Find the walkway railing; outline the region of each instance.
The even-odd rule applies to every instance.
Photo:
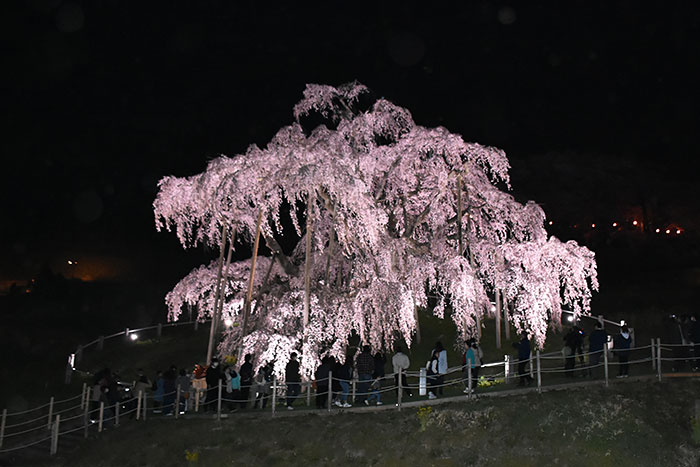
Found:
[[[200,418],[207,415],[218,420],[230,417],[232,413],[240,411],[277,416],[280,409],[291,407],[298,413],[374,410],[381,404],[381,409],[400,410],[404,407],[439,403],[444,400],[471,400],[479,396],[517,393],[520,387],[543,392],[550,386],[593,382],[607,386],[615,378],[625,379],[627,375],[644,376],[660,381],[669,376],[699,376],[700,346],[661,343],[660,339],[652,339],[651,344],[626,350],[608,349],[571,355],[535,352],[528,360],[518,361],[505,356],[503,360],[472,367],[471,363],[450,369],[443,375],[428,375],[426,369],[388,374],[368,381],[359,381],[356,375],[351,379],[339,379],[330,372],[327,378],[301,383],[301,394],[287,398],[287,385],[273,376],[271,380],[244,386],[249,392],[249,397],[245,397],[222,381],[216,387],[205,389],[193,386],[181,387],[162,395],[144,393],[134,394],[127,400],[112,404],[92,400],[92,388],[83,383],[82,393],[62,400],[51,398],[48,403],[28,410],[10,413],[4,408],[0,420],[0,456],[33,447],[55,455],[62,437],[77,433],[88,439],[90,432],[99,433],[107,427],[118,427],[124,423],[144,422],[153,418],[160,419]],[[115,334],[108,338],[162,327],[154,326]],[[95,344],[99,339],[83,347]]]

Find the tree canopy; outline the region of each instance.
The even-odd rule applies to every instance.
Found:
[[[443,128],[428,128],[415,124],[409,111],[381,98],[373,101],[364,85],[354,82],[337,87],[309,84],[294,110],[295,122],[280,129],[264,149],[252,145],[244,154],[212,160],[204,173],[185,178],[164,177],[154,205],[157,229],[175,230],[184,248],[203,242],[221,247],[223,226],[247,243],[254,244],[260,215],[260,233],[273,256],[258,258],[247,327],[235,326],[226,332],[219,349],[223,353],[239,348],[256,354],[260,361],[273,361],[280,373],[293,349],[302,353],[302,368],[307,375],[318,365],[320,354],[328,353],[343,358],[347,341],[353,330],[373,348],[390,348],[398,337],[410,345],[417,327],[417,307],[427,308],[429,296],[437,297],[431,312],[440,317],[450,316],[462,337],[474,336],[478,320],[492,313],[489,295],[500,289],[511,305],[510,316],[516,328],[529,332],[541,347],[549,325],[560,326],[563,305],[579,314],[589,312],[591,294],[598,286],[594,252],[574,243],[546,237],[544,212],[535,202],[519,203],[509,193],[509,163],[503,151],[469,142]],[[215,262],[192,271],[166,296],[170,319],[177,320],[184,304],[197,304],[200,318],[213,315],[218,268]],[[240,323],[253,260],[248,259],[223,266],[223,314]],[[284,254],[279,238],[292,238],[280,217],[287,210],[299,239],[290,254]],[[307,130],[310,115],[322,123]]]

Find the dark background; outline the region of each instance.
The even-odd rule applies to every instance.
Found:
[[[31,280],[55,274],[94,283],[128,283],[125,294],[140,292],[139,308],[164,315],[163,296],[188,270],[217,253],[205,250],[183,251],[174,235],[155,231],[151,204],[157,192],[157,180],[166,175],[186,176],[201,172],[212,157],[242,152],[251,142],[263,146],[279,128],[292,122],[292,106],[300,99],[305,83],[339,84],[356,79],[393,102],[409,109],[419,125],[442,125],[472,141],[505,148],[512,165],[513,193],[521,200],[533,199],[543,204],[557,237],[577,240],[604,254],[610,248],[631,246],[641,252],[661,236],[679,252],[698,252],[691,240],[697,228],[697,153],[698,13],[683,1],[646,8],[639,2],[532,2],[519,6],[494,1],[468,2],[455,8],[430,3],[370,6],[331,2],[303,8],[259,2],[150,2],[34,0],[5,4],[0,26],[4,36],[2,175],[2,228],[0,232],[0,290],[31,291]]]

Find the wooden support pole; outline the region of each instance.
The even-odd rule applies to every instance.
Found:
[[[251,262],[250,273],[248,288],[246,297],[246,301],[244,305],[244,312],[241,330],[241,340],[245,337],[247,330],[247,325],[251,309],[252,297],[258,253],[261,230],[261,225],[263,213],[262,208],[259,211],[256,223],[256,234],[253,249],[253,254]],[[239,359],[240,361],[240,354]]]
[[[220,292],[222,271],[224,263],[224,259],[228,227],[227,223],[223,223],[222,227],[219,258],[215,291],[215,299],[214,310],[212,310],[212,315],[207,352],[206,365],[210,366],[213,352],[214,338],[216,333],[217,321],[218,300]]]
[[[538,393],[541,393],[542,380],[541,377],[541,364],[540,355],[540,351],[539,348],[536,352],[537,373],[537,383]]]
[[[501,294],[499,289],[495,289],[496,313],[495,312],[496,336],[496,345],[497,349],[502,349],[501,336],[501,315],[502,311],[501,306]]]
[[[84,438],[86,439],[88,438],[89,418],[89,397],[91,388],[89,387],[88,386],[86,397],[86,402],[83,410],[84,410],[83,414],[84,420]]]
[[[311,252],[313,231],[313,209],[315,202],[315,190],[311,189],[308,196],[307,203],[306,228],[306,240],[305,244],[306,248],[305,255],[304,278],[305,290],[305,297],[303,313],[303,324],[304,334],[308,324],[310,311],[310,273],[312,258]]]
[[[195,412],[197,413],[199,412],[200,398],[200,391],[201,390],[197,389],[195,391]]]
[[[655,338],[651,338],[651,351],[652,369],[656,371],[657,362],[655,352]]]
[[[332,371],[329,371],[328,384],[328,388],[327,403],[328,411],[330,412],[332,408],[332,398],[333,394],[332,387]]]
[[[656,343],[657,341],[657,377],[659,382],[661,382],[662,378],[662,354],[661,356],[662,350],[661,339],[657,337]]]
[[[83,409],[88,402],[87,397],[87,384],[85,381],[82,386],[81,399],[81,404],[80,408]]]
[[[305,382],[306,390],[306,403],[307,407],[310,407],[311,403],[311,396],[312,384],[311,380]]]
[[[352,384],[352,402],[354,405],[356,398],[356,381],[353,377]]]
[[[398,380],[398,387],[397,404],[398,410],[401,411],[402,409],[402,401],[403,385],[402,381],[403,377],[403,369],[399,367]]]
[[[53,420],[54,400],[54,396],[51,396],[49,404],[48,418],[47,425],[47,429],[51,430]]]
[[[129,340],[129,329],[130,328],[126,327],[124,333],[125,339]]]

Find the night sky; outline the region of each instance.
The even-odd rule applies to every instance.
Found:
[[[151,2],[34,0],[7,5],[0,18],[4,44],[2,165],[1,176],[0,282],[30,279],[45,263],[61,273],[87,279],[162,278],[175,281],[210,252],[182,252],[174,234],[156,233],[151,207],[160,177],[199,174],[217,154],[237,155],[253,143],[263,146],[281,126],[292,123],[292,110],[307,83],[339,84],[357,79],[376,93],[411,111],[417,123],[426,126],[443,126],[469,140],[505,149],[511,161],[514,193],[520,200],[536,199],[560,225],[633,216],[646,204],[657,226],[675,223],[690,233],[697,228],[698,114],[698,14],[683,1],[643,8],[640,2],[530,2],[521,6],[498,2],[472,2],[455,8],[429,3],[366,7],[344,2],[329,2],[305,9],[259,2]],[[70,258],[80,261],[74,272],[65,265]]]

